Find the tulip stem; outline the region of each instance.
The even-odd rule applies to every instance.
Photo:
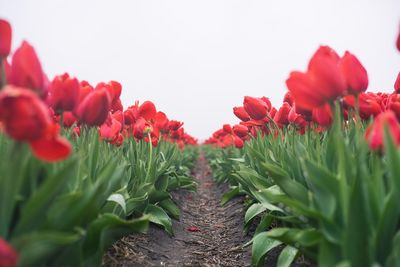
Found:
[[[359,131],[359,127],[361,127],[361,119],[360,114],[359,99],[359,95],[358,93],[355,97],[355,120],[356,120],[355,124],[356,128],[356,133],[358,139]]]
[[[152,151],[153,153],[152,148],[152,144],[151,133],[147,133],[148,137],[149,147],[149,155],[148,168],[146,176],[146,181],[147,181],[150,174],[151,169],[152,165]]]
[[[1,58],[0,59],[0,90],[7,84],[6,77],[5,69],[4,65],[5,65],[4,63],[5,59]]]

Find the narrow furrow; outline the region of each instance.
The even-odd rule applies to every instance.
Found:
[[[104,261],[104,266],[118,267],[123,266],[249,266],[251,261],[249,249],[242,250],[242,245],[251,237],[246,237],[243,233],[243,218],[244,214],[243,199],[239,198],[232,201],[225,206],[220,205],[221,197],[228,187],[217,185],[213,182],[210,169],[204,157],[200,155],[194,174],[198,182],[198,191],[194,192],[181,191],[174,193],[174,199],[181,210],[180,221],[173,220],[174,236],[170,236],[163,230],[155,226],[151,228],[148,234],[128,236],[117,242],[107,254]]]

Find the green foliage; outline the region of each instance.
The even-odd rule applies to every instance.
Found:
[[[207,148],[207,154],[218,180],[228,180],[233,189],[224,198],[224,202],[239,194],[246,194],[253,202],[245,214],[246,230],[256,215],[262,218],[253,241],[253,265],[258,266],[273,245],[272,240],[286,244],[279,258],[279,266],[289,266],[299,252],[317,262],[319,266],[400,266],[399,255],[400,217],[400,153],[387,132],[385,139],[385,151],[381,153],[371,152],[363,137],[365,125],[352,122],[341,122],[338,108],[334,125],[327,132],[319,133],[309,130],[302,136],[290,127],[281,129],[278,136],[266,135],[248,141],[242,150],[231,148],[225,151],[214,148]],[[271,229],[271,219],[277,227]],[[232,159],[235,154],[238,160]]]
[[[171,197],[170,192],[182,188],[194,190],[196,185],[190,173],[198,153],[196,148],[188,147],[182,153],[176,145],[161,141],[157,147],[150,147],[145,141],[126,140],[120,148],[98,139],[97,129],[82,129],[81,138],[73,138],[71,132],[66,132],[74,148],[74,153],[69,159],[55,164],[44,163],[34,158],[26,145],[17,143],[0,134],[0,237],[10,242],[20,255],[19,266],[99,266],[104,252],[111,244],[123,236],[134,232],[145,232],[150,221],[161,225],[172,235],[171,216],[175,218],[179,217],[179,211]]]

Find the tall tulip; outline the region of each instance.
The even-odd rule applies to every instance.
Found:
[[[370,150],[382,150],[384,146],[384,142],[385,138],[384,131],[385,127],[388,127],[389,133],[392,137],[393,140],[396,145],[400,145],[400,126],[398,122],[395,114],[391,111],[386,111],[382,113],[375,118],[374,122],[370,125],[366,131],[365,136],[369,144]]]
[[[80,84],[76,78],[71,78],[68,73],[64,73],[66,74],[60,75],[55,77],[51,84],[49,92],[49,104],[55,111],[59,113],[63,111],[72,111],[78,103],[79,99],[80,89]]]
[[[28,42],[24,41],[18,49],[14,53],[12,58],[10,79],[9,83],[19,87],[23,87],[28,88],[36,92],[42,98],[46,97],[47,92],[46,83],[46,78],[44,73],[43,73],[41,64],[35,50]]]
[[[249,115],[244,108],[245,107],[235,107],[234,106],[233,111],[236,116],[237,117],[241,120],[245,122],[245,121],[249,121],[251,119]]]
[[[366,70],[360,62],[354,55],[347,51],[346,51],[344,55],[340,60],[339,66],[342,73],[346,81],[348,91],[353,94],[358,94],[365,91],[368,86],[368,76]]]
[[[11,49],[12,31],[11,26],[8,21],[1,19],[0,20],[0,63],[2,58],[6,58],[9,54]]]
[[[90,126],[99,126],[103,124],[107,118],[110,108],[111,102],[109,94],[105,88],[101,88],[93,91],[88,94],[78,106],[76,111],[76,115],[80,122],[84,123]]]
[[[3,267],[15,267],[17,266],[18,256],[16,252],[7,242],[0,238],[0,266]]]
[[[396,93],[400,93],[400,71],[399,73],[396,80],[394,84],[394,89]]]
[[[269,107],[265,101],[259,98],[252,97],[248,96],[244,96],[243,106],[245,110],[253,120],[260,120],[266,117],[267,116]]]

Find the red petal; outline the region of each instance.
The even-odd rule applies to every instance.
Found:
[[[66,138],[60,137],[54,137],[50,139],[41,139],[30,142],[30,146],[34,155],[38,158],[49,162],[53,162],[63,160],[67,158],[70,154],[72,149],[70,144]]]
[[[196,227],[193,227],[186,229],[191,232],[199,232],[200,230],[200,229]]]

